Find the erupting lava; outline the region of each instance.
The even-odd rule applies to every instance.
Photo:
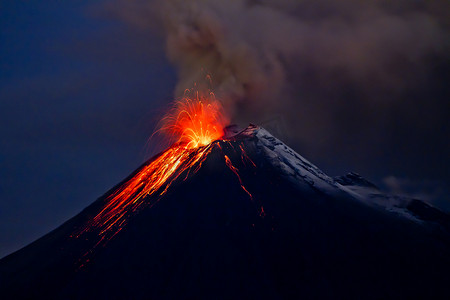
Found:
[[[95,229],[99,230],[99,240],[94,247],[109,240],[121,231],[130,216],[142,208],[147,196],[154,195],[158,198],[149,205],[156,203],[162,195],[166,193],[171,184],[186,171],[185,180],[191,172],[196,172],[213,148],[224,135],[224,128],[228,121],[224,114],[220,102],[215,99],[214,94],[210,93],[206,96],[201,96],[198,91],[187,91],[184,98],[175,103],[174,107],[162,122],[162,127],[159,131],[164,133],[170,139],[172,146],[142,168],[128,181],[121,186],[105,200],[104,206],[98,214],[85,225],[75,236],[79,237],[84,233]],[[232,164],[230,159],[224,154],[225,164],[237,175],[242,188],[251,197],[251,195],[244,186],[236,168]]]
[[[228,120],[225,116],[220,102],[216,100],[214,95],[211,91],[207,97],[200,96],[198,91],[194,92],[194,98],[187,96],[191,92],[188,90],[182,100],[177,102],[172,110],[163,120],[164,125],[161,130],[169,136],[176,140],[177,143],[184,144],[186,149],[196,148],[200,146],[205,146],[216,140],[221,138],[224,134],[224,128],[227,124]]]

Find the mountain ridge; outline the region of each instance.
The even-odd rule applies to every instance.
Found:
[[[450,238],[445,226],[448,215],[430,210],[423,202],[412,200],[405,206],[385,205],[395,198],[387,195],[368,196],[376,187],[353,184],[362,180],[354,174],[353,181],[332,178],[262,128],[250,125],[246,130],[233,132],[213,149],[196,173],[177,179],[163,196],[146,200],[147,205],[131,217],[122,232],[100,247],[92,247],[98,239],[95,229],[77,238],[70,237],[96,214],[108,200],[108,196],[157,156],[150,159],[123,181],[77,215],[53,231],[26,247],[0,260],[0,294],[6,299],[23,298],[73,299],[168,298],[314,298],[402,298],[413,296],[444,298],[449,294],[447,269],[450,263],[447,253],[450,248]],[[89,253],[87,264],[80,268],[79,262],[85,253]],[[236,173],[228,167],[225,156],[233,163]]]

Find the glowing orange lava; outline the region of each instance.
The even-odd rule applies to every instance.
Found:
[[[193,92],[195,96],[192,98],[188,96],[192,92],[188,90],[185,94],[183,100],[176,102],[172,110],[163,120],[163,126],[161,131],[174,138],[177,143],[185,144],[186,149],[195,148],[201,146],[205,146],[216,140],[221,138],[224,134],[224,127],[228,124],[228,120],[225,116],[220,102],[216,100],[214,95],[211,91],[207,97],[200,96],[198,91]]]
[[[167,116],[163,118],[163,125],[160,130],[175,144],[164,152],[142,169],[110,196],[106,199],[106,203],[102,209],[76,236],[99,227],[101,239],[97,244],[101,243],[104,239],[110,239],[120,231],[127,222],[127,217],[141,208],[145,197],[151,195],[164,195],[173,181],[186,171],[188,175],[192,168],[196,172],[207,155],[213,147],[212,142],[222,137],[224,133],[224,128],[228,121],[223,112],[220,102],[215,99],[214,94],[209,93],[207,97],[201,97],[196,90],[193,97],[189,97],[189,93],[186,93],[184,98],[177,102]]]
[[[201,166],[208,155],[217,144],[221,150],[218,140],[224,136],[224,128],[228,121],[219,102],[211,92],[206,96],[201,96],[196,90],[192,98],[187,92],[184,98],[177,102],[167,116],[163,118],[162,126],[159,131],[164,133],[172,143],[171,147],[158,156],[147,165],[143,167],[129,180],[120,186],[115,192],[105,199],[105,203],[101,211],[90,220],[74,237],[79,237],[84,233],[97,229],[99,233],[99,238],[94,247],[109,240],[122,230],[131,215],[142,209],[144,203],[152,205],[158,201],[160,197],[165,194],[173,182],[183,174],[187,179],[191,172],[195,173]],[[229,157],[223,154],[226,165],[236,174],[243,190],[252,198],[252,196],[244,186],[237,169],[233,165]],[[243,153],[242,159],[248,160],[254,165],[244,152],[242,146],[239,146]],[[157,196],[150,203],[144,199],[152,195]]]

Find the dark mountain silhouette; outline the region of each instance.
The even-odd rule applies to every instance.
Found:
[[[387,195],[355,172],[333,179],[260,127],[252,126],[218,144],[210,153],[197,172],[175,180],[166,193],[158,200],[155,195],[144,200],[149,204],[131,216],[121,232],[105,244],[95,247],[99,234],[95,229],[76,238],[70,237],[100,211],[110,195],[120,184],[66,223],[28,246],[0,260],[0,298],[5,299],[262,299],[396,299],[400,298],[447,299],[450,295],[450,246],[449,215],[421,201]],[[232,161],[245,188],[252,197],[242,188],[238,177],[226,164],[224,154]],[[243,158],[243,149],[253,163]]]

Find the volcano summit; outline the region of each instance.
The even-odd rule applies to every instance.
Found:
[[[241,132],[228,127],[223,138],[194,149],[178,162],[172,162],[164,152],[152,158],[122,182],[76,216],[45,236],[0,261],[0,298],[5,299],[250,299],[256,298],[283,299],[313,298],[352,299],[423,298],[448,298],[450,294],[449,278],[450,256],[450,217],[445,213],[418,200],[386,195],[374,185],[355,173],[332,178],[260,127],[251,125]],[[155,170],[161,170],[162,166],[171,166],[165,171],[166,179],[160,183],[161,173],[153,180]]]

